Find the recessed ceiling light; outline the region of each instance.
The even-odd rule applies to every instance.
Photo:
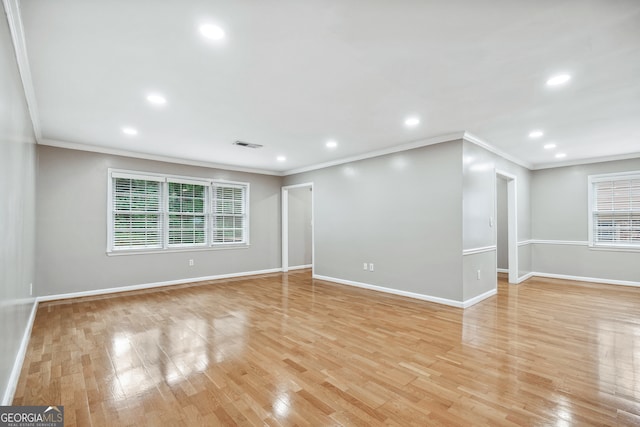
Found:
[[[406,126],[410,127],[414,127],[418,125],[420,123],[420,119],[418,117],[414,116],[406,118],[405,122],[404,122]]]
[[[199,27],[199,30],[202,36],[210,40],[220,40],[225,37],[225,33],[223,29],[215,25],[209,24],[204,24]]]
[[[557,158],[562,158],[566,157],[566,153],[558,153],[554,156]]]
[[[122,131],[124,134],[133,136],[138,134],[138,132],[135,128],[129,127],[124,127],[123,126]]]
[[[284,156],[278,156],[276,159],[277,161],[282,162],[286,161],[286,157]]]
[[[330,140],[326,143],[326,147],[329,148],[336,148],[338,144],[335,140]]]
[[[550,150],[556,148],[556,144],[552,143],[551,143],[544,145],[543,149]]]
[[[149,94],[146,99],[152,104],[157,105],[162,105],[166,104],[167,101],[165,97],[159,94],[155,93],[153,94]]]
[[[563,84],[567,82],[571,79],[571,76],[567,74],[562,74],[551,77],[547,80],[546,84],[550,86],[555,86]]]
[[[539,138],[543,136],[544,135],[543,131],[540,130],[530,131],[529,136],[531,138]]]

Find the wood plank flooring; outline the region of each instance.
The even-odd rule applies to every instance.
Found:
[[[14,401],[16,405],[65,405],[66,426],[175,426],[184,425],[303,426],[516,425],[640,425],[640,289],[535,278],[516,286],[499,281],[498,295],[465,310],[311,279],[310,271],[299,271],[90,298],[44,303],[39,308]]]

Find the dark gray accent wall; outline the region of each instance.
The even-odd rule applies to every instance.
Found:
[[[462,141],[453,141],[284,177],[286,185],[314,182],[315,273],[322,276],[358,282],[457,301],[462,301],[462,204],[462,171],[461,167]],[[363,262],[374,263],[374,272],[363,270]]]
[[[0,389],[3,396],[3,404],[10,404],[6,399],[11,398],[12,390],[8,390],[11,374],[19,352],[22,339],[28,327],[29,317],[35,301],[30,295],[30,284],[34,283],[35,211],[36,156],[35,139],[15,56],[7,20],[3,8],[0,21],[0,248]]]
[[[38,146],[38,171],[39,175],[37,221],[38,238],[37,247],[37,277],[40,296],[79,292],[238,273],[281,268],[280,193],[282,182],[281,177],[191,166],[44,146]],[[112,168],[246,182],[250,182],[250,247],[238,249],[220,249],[108,256],[106,252],[107,238],[107,180],[108,168]],[[189,259],[194,259],[194,266],[189,266]]]

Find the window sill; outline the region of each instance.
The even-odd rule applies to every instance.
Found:
[[[640,252],[640,246],[622,246],[606,245],[590,244],[589,247],[590,250],[604,251],[623,252]]]
[[[152,249],[130,250],[125,250],[107,251],[106,256],[117,256],[140,255],[175,253],[195,252],[212,251],[228,250],[249,249],[250,244],[231,244],[229,245],[223,245],[217,246],[177,248],[161,249]]]

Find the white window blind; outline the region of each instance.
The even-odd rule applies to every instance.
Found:
[[[230,245],[248,245],[248,183],[220,182],[204,178],[181,177],[131,171],[109,170],[109,193],[110,201],[107,216],[108,252],[119,251],[149,251]]]
[[[206,245],[206,186],[197,184],[177,182],[168,182],[168,214],[169,218],[168,239],[168,245],[173,246]]]
[[[591,244],[605,246],[636,247],[640,248],[640,174],[631,174],[623,175],[602,176],[592,179],[591,222],[592,226],[591,235]]]
[[[114,249],[161,248],[163,239],[162,214],[161,209],[162,203],[161,182],[129,178],[113,178],[113,208],[113,240],[112,245]]]
[[[214,243],[242,243],[246,242],[246,187],[243,186],[214,183],[213,190],[213,202],[212,206],[213,218],[213,226],[212,239]]]

